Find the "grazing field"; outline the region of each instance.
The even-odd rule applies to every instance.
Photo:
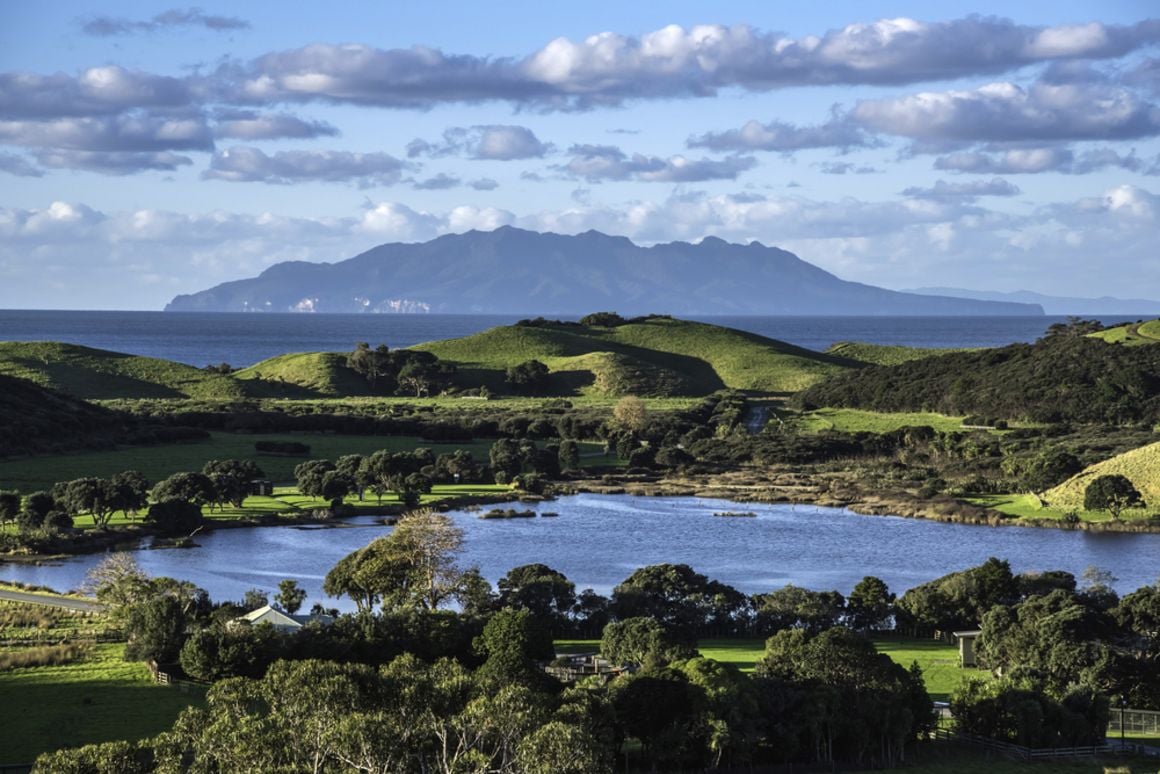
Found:
[[[1160,343],[1160,320],[1152,320],[1142,323],[1129,323],[1093,333],[1088,335],[1108,342],[1133,346]]]
[[[176,362],[54,342],[0,342],[0,373],[21,378],[86,399],[145,398],[178,398],[237,399],[246,396],[240,384],[229,377]]]
[[[875,648],[906,668],[916,661],[922,670],[927,691],[935,701],[947,701],[951,692],[964,677],[978,677],[989,680],[988,673],[981,670],[961,668],[958,664],[958,652],[955,646],[940,641],[878,636],[874,641]],[[698,641],[698,650],[704,657],[735,665],[744,672],[752,672],[765,650],[765,640],[758,638],[721,638]],[[555,644],[557,653],[582,653],[599,651],[600,640],[557,640]]]
[[[1076,510],[1082,508],[1086,487],[1098,476],[1117,474],[1127,477],[1141,494],[1147,506],[1154,508],[1160,506],[1160,443],[1154,443],[1124,453],[1092,465],[1066,481],[1044,493],[1043,497],[1052,508],[1058,510]]]
[[[244,383],[246,393],[254,396],[289,397],[359,396],[373,394],[368,381],[346,367],[346,353],[311,352],[286,354],[265,360],[235,372],[231,375]]]
[[[666,319],[655,319],[608,328],[565,325],[499,327],[472,336],[418,345],[414,348],[431,352],[443,360],[455,362],[468,379],[501,389],[505,369],[531,359],[540,360],[552,370],[552,391],[563,394],[664,396],[705,394],[725,387],[778,394],[796,391],[856,364],[843,358],[814,352],[749,333],[701,323]]]
[[[1062,520],[1070,513],[1074,513],[1082,522],[1111,522],[1111,515],[1105,511],[1090,511],[1082,509],[1068,509],[1047,505],[1036,495],[1032,493],[981,495],[962,498],[972,504],[990,508],[1016,518],[1050,520]],[[1146,509],[1127,509],[1121,513],[1120,520],[1124,522],[1141,521],[1148,519],[1150,515]]]
[[[874,365],[894,365],[915,360],[968,350],[961,348],[924,348],[895,345],[884,345],[861,342],[842,341],[832,345],[826,350],[829,354]]]
[[[819,432],[827,430],[882,433],[890,432],[906,426],[929,426],[941,432],[967,432],[962,423],[962,417],[953,417],[935,413],[908,412],[904,413],[887,413],[845,408],[822,408],[802,414],[803,428],[808,432]]]
[[[88,476],[109,477],[123,470],[139,470],[154,483],[176,472],[201,470],[206,461],[217,459],[250,459],[256,462],[273,482],[293,482],[293,468],[308,458],[334,459],[345,454],[370,454],[381,449],[399,451],[428,448],[437,455],[463,449],[471,452],[477,461],[487,462],[491,440],[448,443],[434,443],[417,437],[322,434],[239,434],[215,432],[208,441],[154,446],[128,446],[115,449],[13,459],[0,461],[0,489],[17,489],[25,493],[48,488],[54,483]],[[309,457],[272,456],[257,453],[253,444],[262,441],[293,441],[308,444],[311,449]],[[594,443],[581,443],[582,464],[586,466],[616,465],[616,460],[601,455],[602,445]]]

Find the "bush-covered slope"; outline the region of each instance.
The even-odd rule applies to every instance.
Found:
[[[928,411],[951,415],[976,415],[1017,420],[1127,423],[1160,421],[1160,347],[1125,347],[1082,336],[1051,336],[1032,345],[1022,344],[970,352],[955,353],[888,366],[873,366],[854,372],[838,375],[801,393],[797,398],[802,407],[848,407],[890,412]]]
[[[752,334],[708,324],[653,317],[613,327],[584,326],[577,324],[551,324],[506,326],[458,339],[427,343],[415,347],[457,364],[465,384],[475,380],[493,385],[502,384],[504,369],[532,359],[541,361],[551,369],[556,386],[577,387],[583,391],[604,394],[675,395],[706,394],[724,387],[765,392],[794,392],[857,364],[849,360],[814,352]]]
[[[209,372],[177,362],[125,354],[58,342],[0,342],[0,374],[26,379],[40,385],[86,399],[147,398],[214,398],[233,399],[245,396],[241,386],[228,376]]]
[[[1142,495],[1147,506],[1160,507],[1160,443],[1154,443],[1121,454],[1093,465],[1045,493],[1043,499],[1053,508],[1065,510],[1083,510],[1086,487],[1099,476],[1118,474],[1127,477]]]
[[[27,380],[0,375],[0,456],[6,456],[110,445],[119,437],[126,423],[125,418],[114,412],[88,403],[84,401],[40,386]]]

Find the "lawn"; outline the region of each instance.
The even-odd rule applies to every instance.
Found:
[[[940,641],[910,639],[898,637],[880,637],[874,640],[874,647],[907,669],[916,660],[923,671],[925,685],[933,700],[945,701],[963,678],[968,676],[988,678],[988,672],[959,667],[957,647]],[[725,638],[700,640],[697,648],[704,657],[735,665],[744,672],[751,672],[764,652],[765,640],[758,638]],[[557,653],[581,653],[599,651],[600,640],[557,640],[555,644]]]
[[[1014,517],[1032,519],[1058,520],[1063,518],[1065,511],[1060,508],[1045,507],[1037,495],[1029,493],[1020,494],[983,495],[963,498],[967,502],[996,510]],[[1075,512],[1083,522],[1107,522],[1112,519],[1108,511],[1095,511],[1079,510]],[[1149,517],[1148,509],[1127,509],[1121,513],[1121,521],[1143,520]]]
[[[307,458],[335,459],[346,454],[370,454],[381,449],[399,451],[428,448],[437,455],[463,448],[470,451],[476,460],[486,462],[493,441],[489,439],[451,443],[435,443],[411,436],[375,436],[324,434],[241,434],[214,432],[208,441],[154,446],[129,446],[111,450],[52,455],[0,461],[0,489],[16,489],[25,493],[50,488],[54,483],[89,476],[107,478],[123,470],[139,470],[150,480],[156,482],[174,473],[200,470],[207,461],[215,459],[250,459],[256,462],[272,481],[282,483],[293,482],[293,468]],[[257,453],[253,444],[262,440],[300,442],[310,446],[310,457],[271,456]],[[586,467],[612,465],[615,461],[600,454],[602,445],[583,441],[581,445],[582,464]]]
[[[77,660],[56,665],[0,669],[0,763],[31,763],[39,753],[65,747],[127,738],[135,740],[151,736],[170,727],[183,707],[203,701],[204,693],[200,688],[169,688],[154,683],[144,663],[123,661],[124,643],[90,644],[88,651]],[[46,634],[54,642],[79,642],[108,630],[104,617],[23,603],[0,601],[0,637],[16,639],[39,639]],[[0,648],[0,654],[31,652],[30,648]]]
[[[802,415],[804,429],[808,432],[818,432],[826,430],[834,430],[848,432],[863,432],[884,433],[893,431],[905,426],[929,426],[941,432],[966,432],[962,426],[962,417],[953,417],[935,413],[885,413],[853,409],[837,408],[823,408]]]

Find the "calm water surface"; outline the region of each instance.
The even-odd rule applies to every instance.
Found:
[[[738,504],[702,498],[651,498],[605,495],[577,495],[541,505],[538,510],[559,512],[559,518],[480,520],[477,513],[455,512],[451,515],[465,531],[464,566],[476,565],[493,584],[514,566],[540,561],[564,573],[580,589],[591,587],[606,594],[637,567],[662,562],[687,563],[700,572],[750,593],[772,590],[790,583],[815,589],[848,592],[865,574],[880,576],[896,593],[952,571],[978,565],[992,555],[1009,560],[1015,572],[1062,568],[1079,576],[1089,565],[1112,571],[1121,594],[1156,581],[1160,570],[1160,534],[1116,535],[1016,527],[988,528],[891,517],[857,515],[841,509],[775,504]],[[281,527],[223,530],[198,536],[199,548],[183,550],[144,550],[135,555],[147,573],[187,579],[206,589],[215,600],[238,599],[251,587],[274,592],[279,579],[296,578],[314,601],[322,600],[321,579],[340,558],[390,530],[363,516],[350,522],[352,526],[330,529]],[[0,565],[0,578],[50,586],[61,590],[76,587],[100,556],[84,556],[53,566]],[[712,513],[725,510],[754,511],[758,518],[718,518]]]

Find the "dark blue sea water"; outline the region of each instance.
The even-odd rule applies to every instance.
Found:
[[[332,315],[21,310],[0,310],[0,341],[61,341],[126,353],[175,360],[197,366],[224,362],[240,368],[279,354],[306,351],[349,351],[358,341],[402,347],[433,340],[463,336],[516,321],[521,316],[483,315]],[[927,347],[980,347],[1032,341],[1041,336],[1050,324],[1066,318],[1054,317],[701,317],[700,319],[777,339],[820,352],[839,340]],[[1107,317],[1105,324],[1136,318]]]

